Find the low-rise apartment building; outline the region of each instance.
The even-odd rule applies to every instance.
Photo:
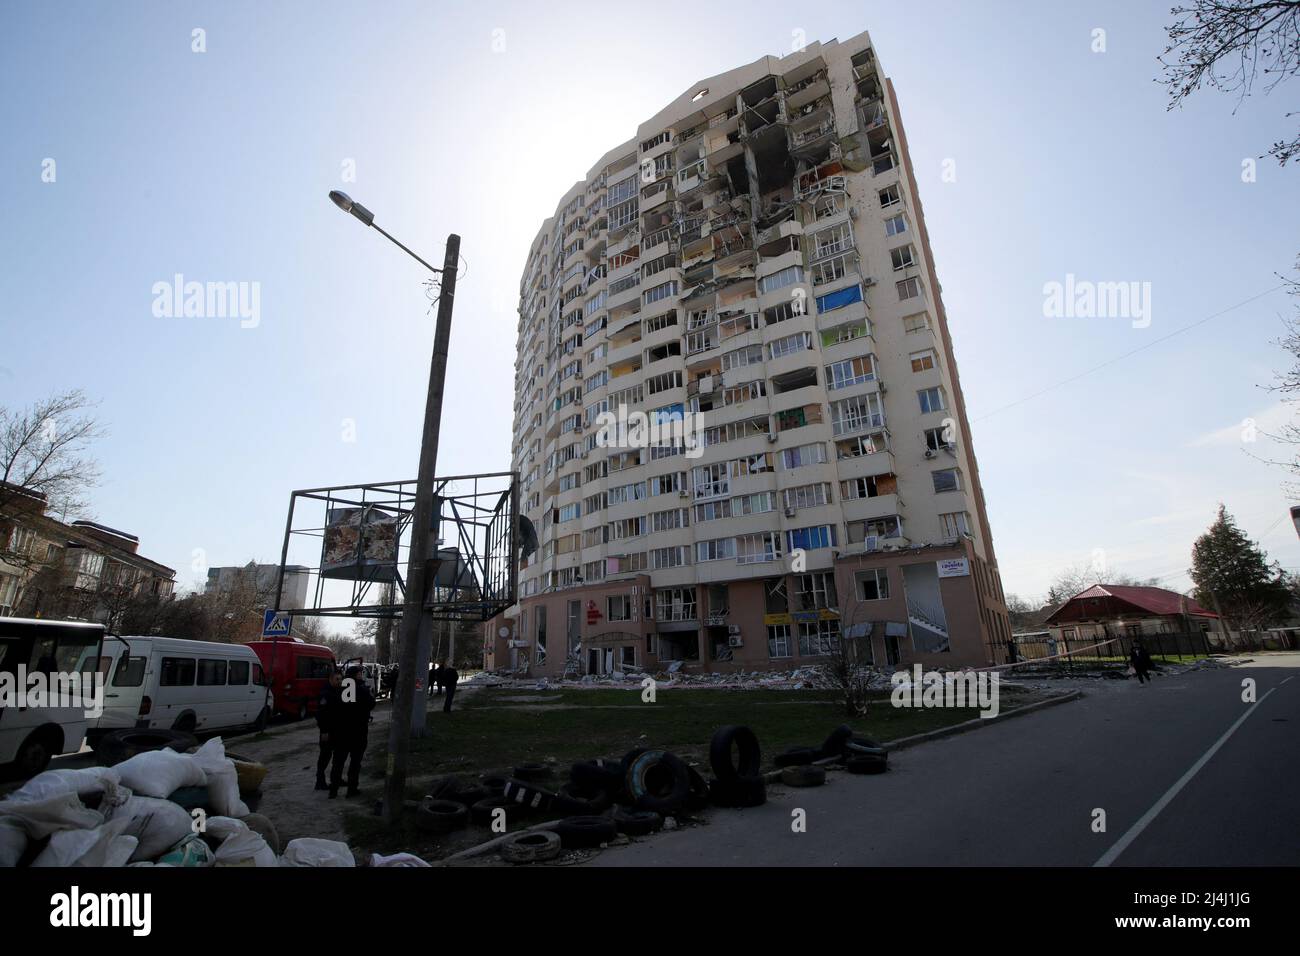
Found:
[[[90,521],[80,520],[65,523],[46,513],[47,500],[43,494],[6,485],[0,516],[0,616],[41,617],[105,622],[111,626],[130,602],[145,599],[170,600],[174,589],[176,571],[139,554],[136,536]]]

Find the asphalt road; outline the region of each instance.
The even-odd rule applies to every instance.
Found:
[[[1260,655],[1245,665],[1159,677],[1144,686],[1133,680],[1091,683],[1083,699],[892,754],[889,773],[872,777],[830,773],[826,787],[805,789],[770,788],[768,804],[755,809],[711,811],[708,825],[668,832],[599,854],[586,865],[600,866],[970,866],[1205,866],[1300,865],[1300,833],[1295,794],[1300,791],[1300,653]],[[1256,680],[1257,704],[1242,702],[1242,680]],[[806,810],[806,833],[791,832],[794,809]],[[1105,832],[1093,832],[1095,809],[1105,810]]]

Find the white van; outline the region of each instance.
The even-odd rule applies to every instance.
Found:
[[[43,771],[53,756],[79,751],[87,731],[88,709],[93,710],[93,700],[67,701],[47,701],[47,706],[6,700],[8,693],[26,689],[34,674],[42,675],[50,685],[78,674],[91,685],[105,628],[98,624],[0,617],[0,678],[9,689],[0,698],[0,764],[14,764],[24,778]]]
[[[107,674],[103,715],[87,730],[87,741],[93,745],[109,731],[127,728],[157,728],[191,732],[212,732],[247,727],[262,729],[270,716],[270,699],[263,669],[255,652],[246,645],[196,641],[156,636],[105,636],[100,668]]]

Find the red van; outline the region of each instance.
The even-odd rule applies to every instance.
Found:
[[[270,679],[275,712],[303,720],[316,712],[319,697],[327,683],[329,675],[336,669],[336,661],[333,653],[328,647],[306,643],[296,639],[252,641],[248,645],[257,655]]]

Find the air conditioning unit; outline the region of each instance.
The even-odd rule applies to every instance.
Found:
[[[936,453],[933,449],[927,448],[924,453],[924,457],[927,459],[932,459],[936,457]]]
[[[777,442],[778,438],[777,434],[770,431],[767,435],[767,439],[769,443],[773,443]]]
[[[741,632],[740,626],[732,624],[733,625],[728,625],[728,631],[729,635],[739,635]]]
[[[743,647],[743,638],[738,635],[730,635],[728,638],[728,647],[733,648],[738,648]]]
[[[795,517],[797,510],[794,506],[788,506],[784,509],[784,513],[787,518],[791,518]]]
[[[881,538],[877,535],[869,535],[865,537],[863,551],[866,552],[875,552],[880,550],[881,546]]]
[[[690,492],[684,488],[679,491],[679,497],[686,498],[690,497]]]
[[[849,215],[850,219],[855,220],[858,218],[858,210],[854,207],[849,207]]]
[[[579,453],[579,458],[586,458],[588,453],[586,449],[582,449]]]

